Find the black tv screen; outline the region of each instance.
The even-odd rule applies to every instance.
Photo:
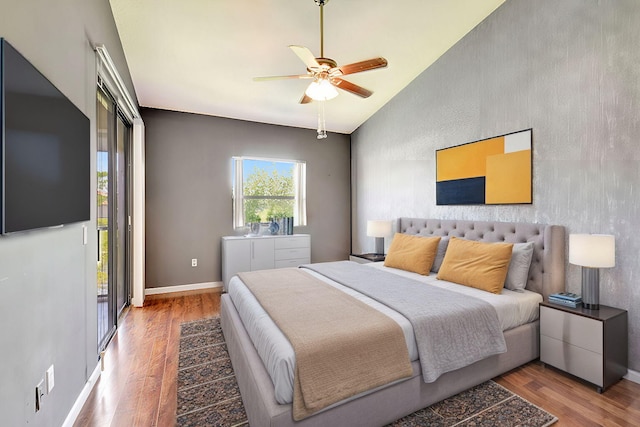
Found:
[[[2,234],[86,221],[90,219],[90,120],[27,60],[4,39],[0,39],[1,124],[2,155]]]

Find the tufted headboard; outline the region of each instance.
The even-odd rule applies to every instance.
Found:
[[[477,241],[519,243],[534,242],[534,251],[526,289],[542,294],[545,299],[552,293],[565,291],[565,231],[563,226],[528,223],[456,220],[448,220],[413,218],[399,218],[397,225],[397,232],[423,236],[453,236]]]

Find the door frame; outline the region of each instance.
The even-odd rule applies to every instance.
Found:
[[[133,133],[131,142],[132,148],[132,160],[133,176],[131,177],[133,205],[131,210],[132,216],[132,253],[133,257],[131,291],[132,295],[131,302],[135,307],[143,307],[145,294],[145,165],[145,135],[144,122],[138,109],[137,100],[129,92],[125,83],[117,69],[113,60],[104,44],[95,44],[94,48],[96,55],[96,65],[97,79],[105,85],[116,98],[120,107],[129,121],[133,124]]]

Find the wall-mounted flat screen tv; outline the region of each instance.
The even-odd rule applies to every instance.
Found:
[[[4,39],[0,39],[0,102],[1,171],[1,201],[2,221],[0,233],[5,234],[90,220],[90,120],[24,57]]]

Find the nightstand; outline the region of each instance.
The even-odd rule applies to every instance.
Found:
[[[540,305],[540,358],[541,362],[551,365],[596,385],[599,393],[622,378],[627,373],[628,351],[627,311],[611,307],[600,305],[600,310],[589,310],[581,307],[575,308],[566,307],[543,301]]]
[[[386,256],[383,254],[366,253],[368,254],[351,254],[348,260],[363,264],[367,263],[384,261]]]

